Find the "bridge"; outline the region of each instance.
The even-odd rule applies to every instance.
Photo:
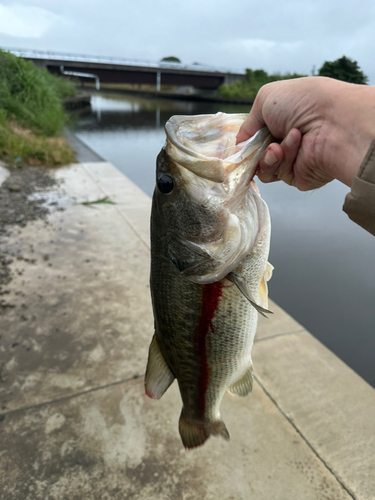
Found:
[[[77,77],[81,80],[93,79],[98,89],[101,83],[156,84],[158,91],[161,85],[188,86],[203,90],[214,90],[224,83],[229,85],[236,81],[245,79],[246,75],[245,71],[237,71],[197,64],[189,64],[166,62],[151,62],[132,59],[81,55],[18,49],[10,49],[4,48],[15,55],[34,62],[37,66],[44,67],[53,74],[63,74]]]

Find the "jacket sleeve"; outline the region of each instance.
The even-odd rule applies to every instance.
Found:
[[[350,193],[346,196],[343,208],[351,220],[355,222],[369,232],[375,236],[375,140],[373,140],[364,160],[354,181]]]

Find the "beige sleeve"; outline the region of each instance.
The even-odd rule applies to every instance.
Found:
[[[364,160],[354,181],[350,193],[346,196],[343,210],[348,214],[349,218],[375,236],[375,140],[373,140]]]

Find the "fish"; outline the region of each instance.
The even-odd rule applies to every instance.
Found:
[[[272,274],[273,267],[268,261],[271,228],[268,208],[253,180],[260,157],[272,139],[267,128],[260,130],[249,140],[236,145],[236,135],[247,114],[218,113],[213,115],[172,116],[165,125],[166,141],[156,160],[156,184],[153,196],[151,215],[151,264],[150,285],[154,318],[154,333],[150,346],[145,378],[145,393],[153,399],[160,399],[173,381],[177,378],[182,401],[182,409],[179,421],[179,431],[183,445],[188,449],[199,447],[212,435],[229,439],[229,433],[219,411],[225,392],[244,397],[251,392],[253,384],[251,351],[257,327],[258,314],[266,315],[269,311],[267,283]]]

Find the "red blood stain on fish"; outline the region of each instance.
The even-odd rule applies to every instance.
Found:
[[[145,393],[149,398],[154,399],[155,399],[155,398],[154,394],[150,392],[147,388],[146,384],[145,386]]]
[[[210,330],[214,333],[214,327],[212,323],[218,304],[222,296],[222,288],[223,286],[221,282],[212,283],[203,285],[202,298],[202,306],[200,320],[195,332],[195,345],[200,361],[200,373],[198,383],[198,388],[199,394],[197,404],[198,413],[200,417],[204,417],[206,403],[205,398],[209,382],[209,367],[207,361],[207,351],[206,338]]]

